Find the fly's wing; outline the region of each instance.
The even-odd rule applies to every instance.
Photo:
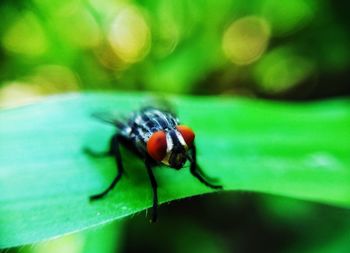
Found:
[[[167,113],[171,114],[174,118],[177,118],[177,115],[175,110],[172,104],[169,100],[164,97],[154,97],[151,99],[142,107],[141,112],[146,111],[150,109],[155,109],[160,110]]]
[[[128,121],[127,119],[119,114],[111,112],[96,112],[91,114],[91,116],[103,122],[114,125],[115,126],[119,129],[122,130],[128,127],[127,123]]]

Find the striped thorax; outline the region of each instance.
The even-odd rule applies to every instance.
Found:
[[[186,153],[192,146],[194,139],[194,133],[190,128],[180,124],[179,120],[170,112],[151,107],[147,107],[138,112],[133,114],[129,119],[127,124],[119,125],[120,132],[125,138],[129,139],[140,153],[150,157],[155,161],[176,169],[179,169],[183,167],[188,157]]]

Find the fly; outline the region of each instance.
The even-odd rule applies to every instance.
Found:
[[[117,128],[117,132],[111,138],[109,150],[104,153],[96,153],[89,149],[85,149],[86,153],[95,157],[100,157],[105,155],[112,156],[116,159],[117,167],[117,175],[108,187],[102,192],[90,197],[91,202],[102,198],[113,189],[122,177],[124,170],[120,149],[121,145],[133,152],[137,156],[144,161],[153,191],[152,222],[157,220],[158,197],[157,190],[157,183],[152,169],[158,166],[164,165],[176,170],[183,168],[187,160],[190,162],[190,173],[202,183],[207,186],[214,189],[222,189],[222,186],[213,184],[209,181],[197,164],[196,147],[194,143],[195,135],[192,129],[187,126],[181,124],[175,115],[169,110],[160,109],[153,107],[145,107],[140,110],[132,114],[128,119],[124,120],[99,114],[93,115],[103,121],[112,124]]]

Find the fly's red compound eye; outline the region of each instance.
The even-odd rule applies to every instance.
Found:
[[[148,153],[154,160],[159,161],[163,160],[164,156],[165,157],[167,149],[167,145],[166,136],[165,132],[161,131],[156,131],[158,132],[153,133],[147,143],[147,151]]]
[[[193,140],[194,142],[195,135],[192,129],[184,125],[180,125],[176,127],[179,132],[180,132],[186,143],[188,147],[191,147],[193,144]]]

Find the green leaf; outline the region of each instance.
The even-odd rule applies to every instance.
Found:
[[[9,247],[32,243],[106,223],[140,211],[151,206],[152,193],[143,163],[124,149],[122,153],[127,174],[110,194],[102,200],[90,203],[87,197],[102,190],[112,181],[116,170],[113,158],[94,159],[83,154],[82,147],[88,146],[96,150],[105,150],[115,129],[90,117],[91,113],[98,111],[113,111],[125,115],[152,99],[148,94],[88,93],[80,95],[66,95],[53,97],[43,102],[0,112],[0,247]],[[195,129],[199,163],[209,176],[218,178],[227,190],[255,191],[275,194],[347,207],[350,207],[350,130],[350,100],[340,100],[297,104],[214,97],[176,97],[170,99],[178,112],[180,120]],[[164,202],[185,197],[212,192],[191,176],[187,168],[177,171],[162,167],[156,169],[155,174],[158,181],[160,202]]]
[[[93,229],[82,232],[60,237],[56,239],[46,241],[32,245],[25,246],[20,248],[19,252],[24,253],[48,253],[46,252],[55,253],[93,253],[97,252],[104,253],[116,253],[120,252],[121,245],[120,241],[122,233],[123,227],[123,222],[112,222],[104,226],[101,226],[96,229]]]

